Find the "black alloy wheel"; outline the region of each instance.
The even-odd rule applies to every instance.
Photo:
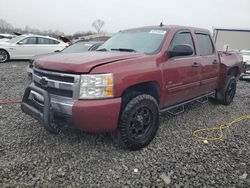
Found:
[[[8,61],[9,57],[9,56],[8,52],[4,50],[0,50],[0,63],[4,63]]]
[[[232,102],[236,92],[236,82],[235,80],[231,80],[228,85],[228,87],[226,91],[226,95],[225,95],[227,103],[231,104],[230,103]]]
[[[119,127],[112,135],[115,141],[119,143],[117,144],[129,150],[138,150],[148,145],[152,141],[156,134],[159,126],[159,107],[157,102],[155,98],[149,95],[145,94],[140,94],[133,97],[127,97],[128,100],[124,100],[125,106],[124,104],[121,113]]]
[[[136,109],[134,113],[131,115],[131,119],[129,121],[128,126],[128,130],[131,138],[137,139],[144,136],[145,135],[149,132],[151,127],[150,126],[153,122],[153,114],[151,110],[144,106]]]

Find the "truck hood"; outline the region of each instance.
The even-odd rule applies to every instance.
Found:
[[[91,69],[97,66],[104,64],[116,62],[118,61],[132,59],[144,56],[144,54],[142,53],[120,52],[102,52],[92,51],[94,52],[76,53],[62,53],[45,56],[35,59],[34,63],[35,67],[37,67],[43,69],[56,71],[60,72],[77,73],[87,73],[91,71]]]

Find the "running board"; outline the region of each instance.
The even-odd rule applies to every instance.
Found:
[[[213,92],[203,95],[200,96],[184,102],[164,108],[160,110],[160,113],[162,113],[166,112],[174,116],[175,116],[184,112],[185,110],[184,105],[185,105],[192,102],[197,102],[203,104],[208,102],[208,98],[210,97],[214,97],[215,93],[216,92]]]

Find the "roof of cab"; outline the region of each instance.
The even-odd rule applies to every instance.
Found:
[[[156,26],[148,26],[135,28],[124,30],[121,31],[126,31],[144,29],[161,29],[159,30],[166,29],[164,30],[173,29],[186,29],[188,30],[202,32],[209,33],[211,32],[207,29],[200,28],[196,27],[185,26],[177,25],[165,25],[161,26],[160,25]]]

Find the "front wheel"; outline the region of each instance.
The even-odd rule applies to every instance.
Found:
[[[0,50],[0,63],[4,63],[8,61],[9,60],[9,56],[8,52],[4,50]]]
[[[156,134],[159,126],[159,109],[157,101],[153,97],[149,95],[142,94],[135,97],[128,101],[121,113],[120,121],[118,130],[115,133],[115,137],[118,144],[123,146],[128,149],[133,150],[137,150],[142,148],[148,145],[152,141]]]

